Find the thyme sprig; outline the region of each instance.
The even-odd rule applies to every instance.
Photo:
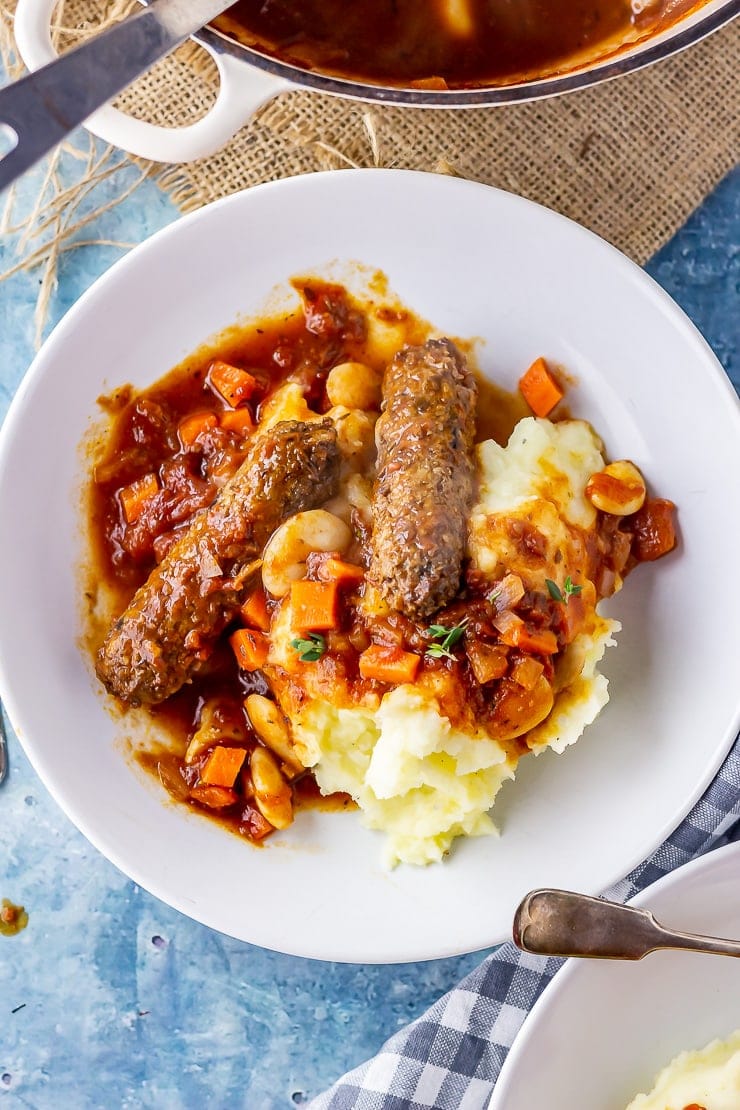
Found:
[[[571,596],[576,596],[581,593],[583,586],[573,584],[571,577],[567,575],[562,589],[552,580],[546,577],[545,582],[550,596],[553,600],[567,604]]]
[[[291,645],[299,654],[300,661],[305,662],[314,662],[320,659],[326,650],[326,640],[320,633],[308,633],[308,638],[296,638],[291,641]]]
[[[428,657],[435,659],[446,658],[455,661],[456,657],[451,650],[463,637],[469,618],[465,616],[457,625],[450,627],[438,624],[431,625],[428,630],[432,640],[439,641],[430,644],[425,653]]]

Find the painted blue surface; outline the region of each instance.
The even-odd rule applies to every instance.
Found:
[[[421,1012],[479,961],[480,954],[422,964],[385,967],[334,965],[283,956],[223,937],[171,910],[128,881],[76,832],[36,778],[14,736],[10,738],[11,777],[0,791],[0,895],[27,906],[30,926],[16,938],[0,938],[0,1106],[63,1110],[131,1108],[262,1110],[300,1105],[348,1068],[374,1052],[388,1035]],[[736,384],[740,386],[740,171],[730,175],[647,269],[679,301],[712,345]],[[20,273],[0,285],[0,419],[33,355],[34,312],[40,273]],[[137,243],[178,215],[154,185],[145,181],[123,204],[93,221],[78,236]],[[49,318],[53,323],[121,253],[120,247],[82,247],[63,256]],[[88,202],[89,212],[136,180],[136,170],[129,166],[101,185]],[[0,273],[15,262],[13,236],[0,245]],[[22,185],[18,210],[31,201],[33,180]],[[73,158],[61,171],[71,179],[76,171]]]

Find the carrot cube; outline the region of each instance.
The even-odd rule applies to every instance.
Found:
[[[212,750],[206,762],[200,775],[200,782],[202,785],[232,788],[247,755],[244,749],[219,745]]]
[[[269,650],[269,642],[267,638],[262,632],[249,629],[238,629],[230,636],[229,641],[240,669],[251,672],[262,668],[266,662]]]
[[[529,653],[549,655],[557,653],[558,648],[557,636],[550,629],[538,630],[529,630],[522,619],[510,611],[506,611],[495,618],[493,622],[499,633],[503,643]]]
[[[405,651],[399,648],[372,643],[359,657],[359,670],[362,678],[393,684],[414,683],[422,658],[417,654]]]
[[[210,367],[207,380],[210,385],[232,408],[236,408],[243,402],[249,399],[259,386],[257,379],[246,371],[231,365],[221,360],[215,360]]]
[[[333,629],[337,626],[339,603],[337,582],[316,582],[308,580],[300,580],[291,585],[291,614],[292,628],[296,631],[320,631]]]
[[[555,407],[565,394],[548,368],[544,358],[539,357],[532,364],[521,378],[519,382],[520,391],[536,416],[545,418]]]
[[[239,800],[239,796],[235,790],[218,786],[200,785],[193,788],[190,792],[191,798],[200,804],[212,809],[224,809],[236,804]]]
[[[270,616],[267,609],[266,596],[263,587],[258,587],[248,595],[240,610],[240,614],[245,624],[252,626],[264,632],[268,632],[270,628]]]
[[[524,625],[515,631],[513,637],[515,641],[513,645],[525,652],[546,655],[551,655],[556,653],[558,649],[557,638],[551,630],[530,631]]]
[[[182,420],[178,427],[178,436],[181,444],[184,449],[192,447],[203,433],[217,426],[219,418],[211,411],[195,412]]]
[[[319,577],[326,581],[334,581],[343,585],[356,585],[364,581],[365,573],[362,567],[344,561],[331,555],[320,566],[318,570]]]
[[[241,407],[231,410],[226,410],[221,415],[221,426],[227,430],[235,432],[245,437],[254,427],[254,421],[248,407]]]
[[[159,492],[159,483],[155,474],[150,473],[136,480],[119,491],[119,497],[127,523],[132,524],[140,517],[144,510],[148,501]]]

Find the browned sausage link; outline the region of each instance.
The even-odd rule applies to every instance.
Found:
[[[466,520],[473,494],[476,384],[464,358],[449,339],[439,339],[400,351],[386,372],[383,384],[383,412],[375,428],[378,447],[378,474],[374,493],[372,549],[369,575],[388,604],[413,618],[427,617],[452,598],[458,590],[466,532]]]
[[[160,702],[180,689],[238,609],[248,582],[250,564],[259,557],[272,532],[287,516],[325,501],[336,493],[340,459],[335,428],[329,420],[314,423],[282,422],[256,436],[246,459],[209,508],[200,513],[134,597],[130,605],[113,626],[97,657],[97,674],[108,690],[131,705]]]

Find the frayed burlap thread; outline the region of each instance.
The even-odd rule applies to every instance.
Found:
[[[667,241],[735,163],[740,152],[740,84],[737,79],[740,48],[739,20],[690,50],[635,74],[566,97],[502,108],[466,110],[428,110],[369,105],[305,91],[290,92],[275,99],[216,156],[169,171],[162,180],[182,210],[190,210],[249,185],[292,174],[354,166],[387,166],[446,172],[492,184],[538,201],[586,225],[642,264]]]

